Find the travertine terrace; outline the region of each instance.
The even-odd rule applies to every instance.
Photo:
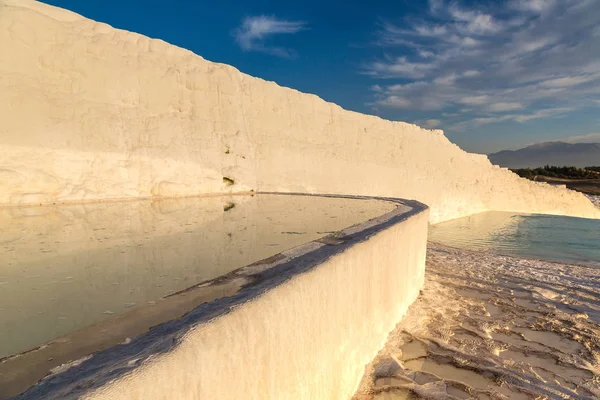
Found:
[[[597,218],[600,214],[583,195],[547,185],[525,181],[506,170],[492,166],[485,156],[468,154],[449,142],[440,131],[430,131],[412,125],[346,111],[313,95],[303,93],[245,75],[231,66],[209,62],[186,50],[133,33],[115,29],[70,12],[28,0],[0,0],[0,8],[0,154],[0,204],[31,204],[141,197],[194,195],[218,192],[265,191],[352,194],[416,199],[431,206],[431,223],[488,210],[548,213]]]
[[[171,399],[348,399],[357,389],[364,366],[385,343],[385,338],[417,296],[423,284],[428,221],[434,223],[489,210],[544,213],[599,218],[600,213],[583,194],[521,179],[507,170],[492,166],[485,156],[466,153],[448,141],[441,132],[348,111],[322,99],[243,74],[231,66],[209,62],[192,52],[31,0],[0,0],[0,207],[35,210],[51,204],[257,192],[367,196],[397,204],[396,210],[278,254],[276,258],[250,265],[184,292],[231,283],[219,299],[207,300],[188,312],[108,349],[79,353],[18,398]],[[40,378],[28,368],[59,348],[49,344],[0,361],[5,369],[0,376],[12,392],[0,389],[0,397],[21,393]],[[168,302],[180,311],[176,297]]]
[[[391,205],[393,209],[380,216],[327,235],[160,299],[156,305],[133,309],[120,321],[118,315],[48,342],[34,349],[0,360],[0,399],[20,393],[44,377],[39,384],[19,395],[17,399],[68,399],[73,398],[114,399],[339,399],[350,398],[356,389],[366,364],[384,344],[388,334],[417,296],[423,283],[428,214],[427,207],[417,202],[375,199]],[[156,313],[175,317],[144,332],[132,325],[146,322]],[[117,338],[128,331],[134,333],[127,341],[122,336],[106,347],[107,334]],[[47,367],[57,358],[63,362],[50,372]]]

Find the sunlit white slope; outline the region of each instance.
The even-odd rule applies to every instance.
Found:
[[[523,180],[508,171],[493,167],[485,156],[468,154],[449,142],[440,131],[425,130],[416,126],[351,112],[315,97],[243,74],[231,66],[209,62],[188,51],[157,40],[109,27],[63,10],[28,0],[0,0],[0,200],[0,204],[26,204],[118,198],[190,195],[215,192],[257,190],[374,195],[417,199],[431,206],[431,222],[437,222],[488,210],[499,210],[559,214],[599,218],[600,214],[582,194]]]

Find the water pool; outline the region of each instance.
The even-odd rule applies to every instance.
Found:
[[[492,251],[497,253],[511,256],[531,258],[562,262],[577,263],[600,267],[600,220],[587,219],[545,215],[532,215],[501,212],[485,212],[479,214],[438,224],[430,227],[429,234],[430,241],[452,246],[474,250]]]
[[[323,197],[258,194],[253,196],[215,197],[53,206],[0,208],[0,357],[17,354],[53,339],[95,324],[140,310],[149,314],[148,307],[157,309],[165,297],[257,261],[273,256],[283,251],[394,210],[398,205],[386,201]],[[103,326],[98,326],[98,334],[103,334]]]

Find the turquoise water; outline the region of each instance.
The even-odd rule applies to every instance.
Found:
[[[486,212],[479,214],[443,223],[430,227],[429,240],[451,246],[477,250],[486,250],[505,255],[590,265],[600,268],[600,220],[596,220],[546,215],[529,215],[499,212]]]

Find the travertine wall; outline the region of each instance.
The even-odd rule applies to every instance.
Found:
[[[136,197],[192,195],[213,192],[258,190],[391,196],[416,199],[430,205],[432,223],[487,210],[502,210],[596,217],[600,214],[582,194],[522,180],[512,173],[492,166],[484,156],[468,154],[449,142],[440,131],[425,130],[407,123],[386,121],[376,117],[345,111],[335,104],[243,74],[230,66],[209,62],[185,50],[129,32],[120,31],[69,12],[27,0],[0,0],[0,173],[0,204],[24,204]]]
[[[86,395],[87,399],[127,400],[132,399],[217,399],[221,400],[302,399],[337,400],[350,398],[357,388],[365,366],[385,344],[387,336],[417,296],[424,280],[424,272],[428,215],[426,209],[331,257],[307,272],[293,276],[290,280],[235,308],[231,312],[190,330],[176,347],[143,363],[131,372]]]

